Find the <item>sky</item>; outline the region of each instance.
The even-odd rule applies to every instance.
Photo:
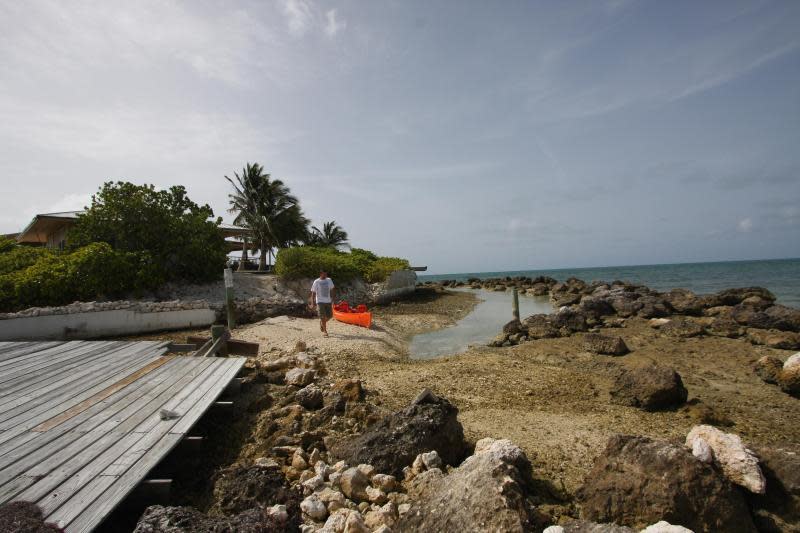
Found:
[[[155,1],[0,0],[0,233],[19,231],[37,213],[81,209],[105,180],[125,180],[165,187],[182,183],[194,201],[208,204],[228,222],[228,177],[254,161],[290,187],[315,225],[334,219],[349,233],[351,244],[428,266],[430,273],[442,273],[769,258],[800,257],[800,1],[512,1],[498,2],[397,0]]]

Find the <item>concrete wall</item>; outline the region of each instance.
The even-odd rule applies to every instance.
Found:
[[[409,270],[394,271],[387,280],[379,285],[373,293],[374,300],[378,303],[385,303],[409,294],[412,294],[415,290],[417,279],[416,272]]]
[[[194,309],[144,313],[128,309],[31,317],[14,318],[0,321],[0,341],[53,339],[57,340],[72,339],[85,339],[137,334],[150,332],[210,326],[215,320],[215,312],[210,309]]]

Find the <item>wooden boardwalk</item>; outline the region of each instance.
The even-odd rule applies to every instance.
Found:
[[[152,468],[177,444],[220,395],[244,364],[245,358],[166,356],[168,342],[72,341],[68,342],[0,342],[0,503],[17,500],[36,502],[48,520],[71,532],[91,531],[141,482]],[[174,411],[176,418],[162,420],[160,409]]]

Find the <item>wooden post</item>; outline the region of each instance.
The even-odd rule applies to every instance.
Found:
[[[219,346],[215,353],[210,355],[217,356],[227,356],[227,348],[226,343],[222,338],[225,334],[226,330],[225,326],[221,325],[211,325],[211,341],[212,345],[209,349],[213,349],[218,346]]]
[[[512,294],[513,302],[512,300],[513,311],[513,315],[516,320],[520,319],[518,290],[515,286],[512,290]]]
[[[232,331],[235,326],[234,309],[234,305],[233,301],[234,297],[233,289],[234,285],[233,280],[233,273],[230,268],[226,268],[224,272],[224,278],[226,302],[227,317],[228,329]]]

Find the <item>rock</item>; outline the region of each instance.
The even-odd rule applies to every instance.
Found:
[[[800,397],[800,365],[795,365],[788,368],[783,368],[778,376],[778,384],[783,391],[791,395]]]
[[[396,480],[394,476],[383,474],[375,474],[372,478],[372,484],[373,486],[382,490],[386,493],[394,491],[396,487]]]
[[[314,521],[321,521],[325,520],[328,514],[327,508],[325,503],[321,501],[319,497],[315,494],[311,494],[301,502],[300,507],[303,513]]]
[[[783,362],[779,359],[773,356],[765,355],[756,361],[754,365],[754,369],[756,373],[761,379],[767,383],[776,384],[778,383],[779,376],[783,369]]]
[[[783,365],[783,369],[787,369],[791,368],[795,366],[800,366],[800,352],[794,354],[787,359]]]
[[[638,299],[637,303],[640,307],[636,314],[643,318],[647,318],[664,317],[669,316],[672,312],[670,305],[664,300],[656,296],[646,295]]]
[[[306,409],[313,410],[320,408],[323,404],[323,393],[322,389],[315,385],[311,384],[296,392],[295,395],[295,400]]]
[[[351,512],[347,518],[345,524],[344,533],[370,533],[370,530],[366,526],[360,513],[356,512]]]
[[[715,306],[735,306],[740,304],[745,300],[751,297],[756,296],[763,300],[770,302],[774,302],[776,298],[769,290],[761,287],[747,287],[745,288],[734,288],[721,291],[713,295],[713,301]]]
[[[696,438],[691,445],[692,455],[699,460],[705,463],[712,463],[714,459],[713,451],[709,445],[705,440],[701,438]]]
[[[204,533],[216,533],[224,531],[235,531],[241,533],[279,533],[287,531],[298,530],[300,525],[299,512],[296,502],[293,509],[287,507],[283,512],[276,512],[274,506],[264,510],[254,508],[232,516],[207,515],[191,507],[166,507],[158,505],[146,508],[134,529],[134,533],[172,533],[181,532]]]
[[[261,369],[267,372],[282,370],[294,365],[294,357],[285,356],[275,360],[261,363],[260,366]]]
[[[543,533],[636,533],[636,531],[630,528],[613,524],[599,524],[594,522],[583,520],[572,520],[565,524],[553,526],[544,529]]]
[[[62,529],[53,524],[45,523],[43,513],[36,504],[24,501],[6,502],[0,506],[0,531],[12,533],[56,533],[62,531]]]
[[[568,308],[566,309],[562,309],[550,317],[553,326],[561,331],[563,334],[568,335],[575,332],[587,331],[588,327],[585,316],[581,313]]]
[[[522,332],[523,328],[522,324],[519,319],[514,319],[504,325],[502,331],[506,334],[517,334]]]
[[[219,471],[213,490],[215,503],[214,507],[224,514],[231,515],[257,507],[263,507],[267,505],[281,504],[288,505],[297,498],[297,494],[290,486],[277,466],[264,467],[258,466],[243,467],[239,464]]]
[[[434,401],[411,405],[403,410],[393,413],[370,427],[361,435],[340,441],[330,449],[331,456],[344,460],[351,464],[369,463],[379,471],[397,476],[401,475],[403,468],[410,465],[418,454],[434,450],[438,452],[443,462],[452,465],[458,464],[466,454],[468,448],[463,435],[463,429],[457,418],[458,409],[443,398],[438,398]]]
[[[615,314],[613,306],[604,298],[596,296],[585,296],[582,297],[578,306],[578,309],[584,316],[592,318],[596,320],[602,317]]]
[[[285,381],[287,385],[292,385],[300,387],[304,387],[312,383],[316,375],[315,371],[311,369],[293,368],[285,373]]]
[[[747,337],[750,342],[756,345],[762,345],[776,349],[791,350],[800,349],[800,334],[788,331],[766,330],[748,328],[747,333]]]
[[[523,325],[527,332],[528,337],[533,339],[554,338],[559,336],[559,331],[550,321],[549,315],[541,314],[536,314],[528,317],[524,320]]]
[[[694,315],[698,316],[702,314],[703,308],[703,301],[691,291],[684,289],[674,289],[661,295],[664,299],[672,308],[676,313],[684,315]]]
[[[787,331],[800,332],[800,309],[798,309],[781,305],[773,305],[764,311],[773,323],[774,324],[773,328],[775,329]]]
[[[760,447],[757,451],[761,461],[761,467],[766,479],[767,492],[763,495],[749,495],[750,502],[754,518],[759,531],[770,532],[787,532],[796,533],[800,532],[800,453],[796,450],[792,450],[770,447]]]
[[[744,334],[745,329],[733,320],[731,318],[723,317],[715,317],[707,327],[709,333],[716,336],[731,338],[736,338],[740,337]]]
[[[713,451],[714,462],[719,465],[726,477],[732,482],[743,487],[756,494],[763,494],[766,490],[766,482],[763,474],[758,465],[758,458],[748,449],[744,445],[737,435],[723,432],[711,425],[697,425],[688,433],[686,440],[686,445],[692,448],[696,439],[704,441]]]
[[[409,510],[398,519],[396,530],[401,531],[454,531],[461,532],[484,531],[524,532],[535,528],[533,506],[526,496],[526,488],[531,487],[530,470],[531,466],[523,451],[508,440],[482,440],[481,449],[444,477],[438,469],[431,470],[414,479],[409,490],[415,502]]]
[[[398,513],[396,508],[393,503],[389,502],[378,509],[367,512],[364,517],[364,521],[367,527],[373,530],[376,530],[381,527],[390,528],[394,526],[398,517]]]
[[[328,513],[332,513],[339,509],[346,507],[346,497],[340,492],[327,487],[326,487],[316,493],[316,494],[320,501],[321,501],[326,505]]]
[[[692,320],[681,318],[674,318],[667,323],[660,327],[660,331],[670,336],[682,338],[687,338],[700,336],[705,333],[705,328],[700,324]]]
[[[357,467],[367,478],[371,480],[376,473],[376,469],[372,465],[366,464],[359,464]]]
[[[339,485],[343,493],[349,498],[353,500],[362,501],[368,500],[368,495],[366,490],[370,485],[369,479],[362,471],[355,467],[351,467],[343,472],[339,481]]]
[[[308,464],[306,460],[306,456],[302,449],[297,449],[294,453],[292,457],[291,464],[292,467],[299,471],[304,470],[308,468]]]
[[[615,380],[611,390],[611,402],[616,404],[636,407],[649,411],[665,409],[681,405],[687,400],[688,392],[682,382],[680,375],[672,368],[661,366],[648,366],[624,370]]]
[[[386,493],[379,489],[369,486],[366,488],[366,492],[367,500],[371,503],[381,505],[387,502],[387,498]]]
[[[320,361],[315,357],[305,352],[300,352],[295,355],[296,366],[301,368],[312,369],[318,369],[322,366]]]
[[[643,529],[640,533],[694,533],[693,531],[684,527],[676,525],[672,525],[665,521],[660,521]]]
[[[747,505],[742,495],[712,466],[698,461],[686,448],[664,441],[658,441],[643,437],[617,435],[611,438],[605,450],[597,459],[583,486],[576,495],[581,507],[581,518],[598,522],[612,522],[638,528],[663,520],[689,528],[697,532],[756,532]]]
[[[587,333],[584,337],[584,348],[588,351],[598,354],[611,355],[624,355],[630,352],[624,340],[618,336],[611,336],[594,333]]]
[[[325,482],[324,478],[319,475],[313,475],[304,481],[301,475],[301,482],[302,486],[310,491],[314,491],[324,486]],[[310,472],[309,470],[304,472]]]
[[[654,328],[659,328],[671,322],[671,319],[665,318],[653,318],[649,320],[649,325]]]
[[[357,379],[346,379],[337,381],[331,389],[342,396],[347,403],[358,402],[362,399],[364,394],[361,381]]]

